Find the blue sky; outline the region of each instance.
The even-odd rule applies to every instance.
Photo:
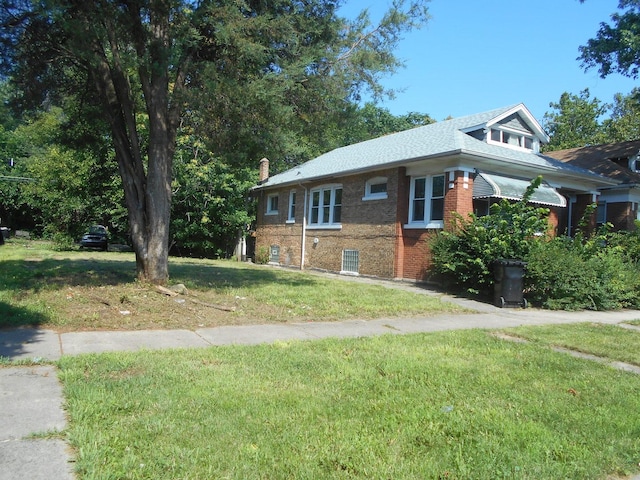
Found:
[[[595,36],[601,22],[609,22],[611,14],[617,11],[618,0],[587,0],[582,4],[577,0],[430,0],[429,9],[432,18],[424,28],[405,35],[396,52],[397,57],[405,61],[406,67],[393,76],[384,78],[382,83],[388,88],[403,89],[394,100],[384,102],[380,105],[397,115],[413,112],[426,113],[436,120],[476,113],[523,102],[540,122],[545,112],[551,111],[549,102],[558,102],[563,91],[577,95],[587,87],[591,95],[606,103],[612,102],[615,93],[629,94],[640,82],[615,74],[601,80],[595,68],[585,72],[578,61],[579,47]],[[340,12],[341,16],[353,18],[363,9],[368,8],[373,21],[379,18],[391,2],[387,0],[347,0]]]

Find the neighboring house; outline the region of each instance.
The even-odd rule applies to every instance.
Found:
[[[631,230],[635,228],[634,222],[640,219],[640,141],[629,141],[619,143],[590,146],[549,152],[544,154],[571,165],[587,169],[616,181],[617,185],[600,188],[597,200],[597,213],[594,220],[596,224],[611,223],[615,230]]]
[[[486,214],[490,204],[502,198],[519,200],[533,178],[542,175],[545,183],[535,192],[531,202],[551,208],[550,220],[555,230],[562,233],[596,199],[598,190],[616,185],[616,181],[539,154],[540,144],[548,142],[548,137],[524,105],[519,104],[482,113],[423,126],[333,150],[299,166],[270,177],[268,160],[262,159],[260,167],[260,182],[252,191],[258,202],[256,233],[256,252],[269,248],[271,262],[291,266],[399,279],[427,280],[431,265],[429,241],[437,232],[452,224],[455,212],[465,216],[472,212]]]

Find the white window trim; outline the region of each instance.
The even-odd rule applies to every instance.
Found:
[[[525,133],[521,131],[501,126],[490,126],[487,138],[487,143],[501,146],[521,151],[532,152],[538,152],[539,148],[539,140],[534,135]],[[502,139],[504,133],[520,137],[520,143],[524,143],[523,139],[528,137],[532,142],[532,147],[531,149],[518,145],[513,145],[499,141],[492,140],[492,130],[500,131]]]
[[[431,205],[433,185],[432,179],[435,177],[441,176],[445,177],[445,195],[446,193],[446,178],[444,174],[437,174],[435,175],[420,175],[412,176],[410,182],[409,208],[408,211],[408,223],[403,227],[407,229],[440,229],[444,228],[444,220],[426,221],[412,221],[413,215],[415,188],[415,180],[425,178],[425,218],[430,218],[431,214]]]
[[[289,194],[289,202],[287,208],[287,218],[286,223],[295,223],[295,212],[293,216],[291,215],[292,205],[294,208],[298,206],[296,205],[297,201],[296,190],[291,190]],[[296,202],[293,202],[294,198],[296,199]]]
[[[275,197],[276,198],[278,198],[278,209],[279,207],[279,194],[270,194],[267,196],[266,211],[266,215],[278,215],[279,211],[280,210],[272,210],[271,207],[271,199]]]
[[[307,229],[328,230],[338,230],[342,228],[341,222],[335,223],[333,219],[335,204],[335,200],[336,190],[343,188],[341,184],[327,184],[329,185],[324,185],[314,188],[309,191],[309,201],[308,212]],[[330,206],[330,221],[327,223],[312,223],[313,201],[313,194],[316,192],[320,192],[320,198],[322,201],[323,194],[321,193],[327,190],[331,191],[329,208]],[[318,213],[318,219],[322,218],[320,210]]]
[[[388,192],[375,193],[371,193],[371,186],[384,183],[388,185],[388,181],[387,177],[377,177],[370,179],[366,182],[365,187],[365,194],[362,198],[363,201],[380,200],[388,198]]]

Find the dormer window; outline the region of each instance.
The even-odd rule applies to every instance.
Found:
[[[521,132],[505,130],[505,129],[492,128],[490,134],[490,143],[497,143],[516,148],[520,148],[528,150],[534,150],[534,138]]]

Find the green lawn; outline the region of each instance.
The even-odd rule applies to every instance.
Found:
[[[614,325],[610,325],[595,323],[582,323],[569,326],[553,325],[534,327],[523,327],[511,330],[507,329],[504,332],[513,333],[529,341],[561,347],[636,365],[640,365],[640,350],[638,340],[640,336],[640,331],[629,331]]]
[[[58,363],[69,419],[68,430],[41,433],[66,438],[74,450],[79,479],[434,479],[621,479],[640,470],[640,376],[552,350],[557,345],[639,365],[640,333],[613,326],[581,324],[507,329],[502,332],[529,340],[527,344],[502,340],[491,331],[477,330],[311,342],[280,342],[270,345],[217,347],[208,349],[104,354],[62,358]],[[460,312],[459,308],[431,296],[292,271],[230,262],[171,258],[171,283],[184,283],[190,292],[177,298],[158,294],[153,287],[136,282],[133,254],[109,252],[53,252],[45,242],[12,242],[0,248],[0,327],[38,325],[63,331],[100,329],[183,328],[251,323],[378,318]]]
[[[616,479],[638,471],[640,444],[640,377],[548,349],[555,342],[538,336],[536,343],[521,344],[500,340],[487,331],[473,330],[441,333],[311,342],[281,342],[272,345],[212,348],[200,350],[106,354],[64,358],[59,362],[70,421],[66,435],[76,451],[79,479],[331,479],[335,478],[486,479]],[[606,341],[608,328],[578,334],[584,344]],[[626,346],[640,349],[638,332],[621,331]],[[571,332],[576,326],[563,326],[555,333]],[[536,327],[525,331],[534,337]]]
[[[189,292],[176,298],[160,294],[149,285],[140,284],[135,278],[135,259],[133,253],[79,251],[53,252],[46,242],[20,242],[13,240],[0,248],[0,328],[38,325],[61,331],[87,330],[194,329],[216,326],[276,322],[300,322],[408,316],[426,316],[441,313],[462,313],[464,309],[433,296],[321,276],[299,271],[236,262],[171,257],[169,262],[170,284],[183,283]]]

